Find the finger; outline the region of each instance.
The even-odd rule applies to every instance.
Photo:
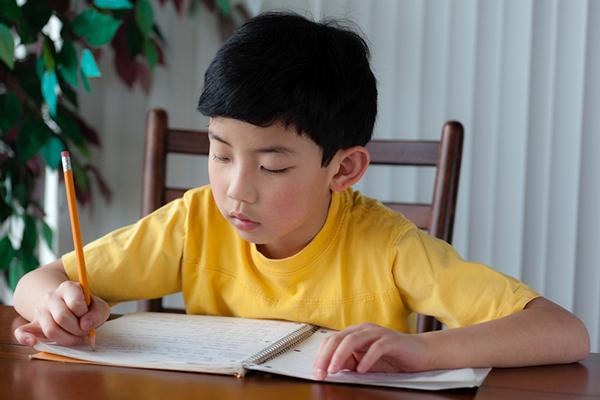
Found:
[[[83,336],[77,336],[72,334],[61,328],[53,318],[49,311],[46,310],[42,310],[37,313],[37,320],[45,337],[51,341],[53,341],[60,345],[70,346],[79,344],[83,342]]]
[[[374,328],[369,329],[365,329],[352,332],[345,336],[332,354],[330,364],[328,369],[328,373],[336,373],[345,368],[357,367],[356,360],[354,354],[358,352],[364,352],[364,349],[369,348],[373,342],[377,341],[381,337],[384,332],[380,329]]]
[[[71,281],[66,281],[61,284],[57,290],[66,305],[69,309],[76,317],[80,317],[88,312],[88,306],[85,301],[85,297],[82,289],[79,283]]]
[[[88,312],[83,315],[80,319],[80,328],[85,332],[89,331],[90,329],[95,328],[103,324],[108,318],[110,314],[110,307],[105,301],[98,297],[92,295],[91,301]]]
[[[377,361],[379,361],[387,352],[389,346],[388,345],[390,342],[389,338],[381,337],[372,343],[369,347],[356,368],[356,372],[363,373],[370,371]]]
[[[64,330],[73,335],[80,336],[84,334],[79,325],[79,321],[77,317],[65,303],[62,297],[58,295],[53,295],[48,300],[47,305],[47,309],[51,316],[53,321]]]
[[[356,370],[357,365],[358,365],[360,360],[359,355],[358,357],[359,352],[353,352],[346,360],[341,367],[340,370],[345,370],[343,369],[352,370]]]
[[[316,355],[313,364],[313,373],[316,379],[325,379],[331,358],[337,346],[341,341],[345,335],[344,331],[338,332],[331,335],[321,342],[319,350]]]
[[[313,373],[316,379],[323,379],[327,376],[327,372],[330,366],[330,362],[335,350],[339,344],[347,335],[360,330],[365,329],[365,324],[360,324],[362,325],[353,326],[329,336],[322,342],[315,358],[313,365]]]
[[[18,342],[23,345],[30,346],[34,346],[39,339],[46,339],[37,321],[34,321],[19,327],[14,330],[14,335]]]

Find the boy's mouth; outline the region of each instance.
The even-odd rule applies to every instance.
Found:
[[[251,231],[257,228],[261,224],[252,220],[243,214],[233,212],[229,214],[229,218],[232,224],[238,229],[242,231]]]

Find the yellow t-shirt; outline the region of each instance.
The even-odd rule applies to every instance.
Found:
[[[326,222],[314,239],[296,255],[283,259],[268,259],[259,252],[254,244],[244,241],[218,211],[209,185],[186,192],[182,199],[175,200],[134,224],[117,230],[87,245],[85,251],[89,282],[94,294],[110,302],[154,298],[182,290],[187,313],[303,321],[337,330],[365,321],[408,333],[407,317],[412,311],[434,316],[450,327],[465,326],[505,316],[520,310],[538,295],[522,283],[483,265],[463,261],[451,246],[424,233],[404,217],[351,189],[333,194]],[[73,252],[62,257],[69,279],[77,280],[77,263]]]

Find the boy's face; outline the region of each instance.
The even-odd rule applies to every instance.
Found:
[[[243,239],[257,244],[260,251],[266,256],[272,258],[289,257],[304,248],[321,228],[325,221],[331,196],[329,186],[332,178],[336,172],[333,160],[327,167],[321,167],[322,149],[305,135],[298,135],[293,127],[286,128],[280,123],[264,128],[233,119],[217,117],[210,120],[209,126],[210,148],[208,169],[213,194],[222,215],[232,224]]]

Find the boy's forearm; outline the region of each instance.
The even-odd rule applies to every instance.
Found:
[[[34,270],[23,276],[16,287],[13,299],[15,310],[22,316],[28,320],[32,320],[35,312],[35,308],[40,302],[46,294],[56,289],[60,284],[68,279],[63,267],[62,261],[60,259]]]
[[[589,336],[583,323],[572,314],[544,298],[534,299],[523,311],[504,318],[468,327],[426,333],[421,336],[431,347],[433,356],[431,369],[470,367],[507,367],[574,362],[587,357],[589,350]]]

